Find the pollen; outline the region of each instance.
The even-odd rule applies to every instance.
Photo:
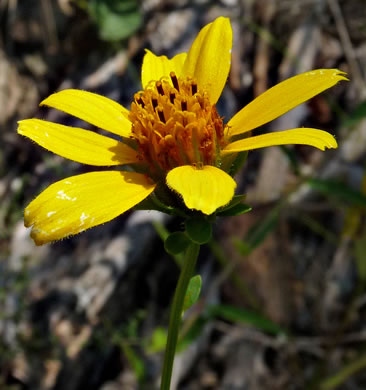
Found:
[[[170,79],[166,78],[156,81],[151,81],[145,90],[135,94],[129,117],[132,123],[132,138],[136,140],[141,160],[149,165],[150,173],[156,176],[164,175],[173,168],[184,165],[193,165],[197,167],[208,165],[220,166],[220,151],[226,145],[223,118],[219,116],[215,106],[210,103],[207,91],[199,89],[196,81],[189,77],[179,78],[171,71]]]

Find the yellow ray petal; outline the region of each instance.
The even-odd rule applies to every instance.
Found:
[[[310,145],[322,150],[326,148],[337,148],[337,143],[334,137],[327,132],[321,130],[310,128],[298,128],[289,130],[270,133],[251,137],[234,142],[228,145],[222,152],[224,154],[233,153],[277,145],[295,144]]]
[[[31,139],[46,149],[54,153],[71,160],[90,165],[101,166],[120,165],[138,162],[137,154],[133,149],[122,143],[111,138],[94,133],[94,132],[78,128],[66,126],[50,122],[37,119],[24,120],[19,122],[18,133],[23,135]]]
[[[202,29],[193,43],[188,53],[183,69],[183,74],[194,77],[197,81],[199,88],[208,88],[211,103],[215,104],[219,98],[226,83],[230,68],[231,63],[232,37],[232,30],[230,20],[224,17],[219,17],[213,22],[207,25]]]
[[[233,197],[236,186],[235,181],[225,172],[213,166],[205,166],[201,169],[188,165],[175,168],[168,173],[166,180],[169,187],[182,195],[184,202],[189,209],[195,209],[209,215],[216,211],[220,207],[226,205]]]
[[[155,187],[145,175],[129,172],[111,171],[107,172],[94,172],[70,177],[52,184],[26,207],[24,219],[26,227],[32,226],[31,236],[37,245],[42,245],[46,243],[76,234],[94,226],[107,222],[133,207],[149,195]]]
[[[228,123],[230,136],[240,134],[249,131],[269,122],[287,112],[293,108],[331,87],[341,80],[348,80],[344,75],[346,74],[336,69],[318,69],[301,74],[288,79],[276,85],[260,95],[236,114]]]
[[[106,97],[93,93],[85,91],[73,89],[68,89],[53,94],[48,97],[39,104],[55,108],[69,114],[81,119],[100,128],[121,136],[128,137],[131,133],[131,123],[128,118],[129,111],[118,103]]]
[[[171,59],[169,59],[165,56],[157,56],[147,49],[143,61],[141,75],[141,79],[142,85],[144,89],[148,85],[150,81],[155,81],[159,80],[163,77],[169,78],[172,71],[176,74],[178,78],[181,74],[183,65],[187,55],[186,53],[181,53],[175,56]]]

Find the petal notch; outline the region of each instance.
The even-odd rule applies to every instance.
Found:
[[[201,169],[188,165],[172,169],[168,174],[166,180],[169,187],[182,195],[184,202],[188,208],[198,210],[205,214],[210,215],[219,208],[229,203],[234,195],[236,184],[234,180],[226,173],[220,169],[213,166],[205,166]]]

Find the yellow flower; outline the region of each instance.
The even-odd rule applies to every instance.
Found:
[[[335,139],[328,133],[317,129],[301,128],[244,138],[242,134],[263,125],[346,78],[344,73],[334,69],[324,69],[307,72],[289,79],[268,90],[242,109],[226,125],[215,109],[215,105],[221,94],[230,70],[232,42],[232,31],[229,19],[220,17],[201,30],[188,52],[179,54],[171,59],[146,51],[142,67],[142,91],[135,94],[130,111],[108,98],[89,92],[71,89],[58,92],[45,99],[41,104],[61,110],[118,136],[120,141],[86,130],[35,119],[19,121],[18,132],[58,155],[85,164],[100,166],[130,165],[135,168],[135,172],[114,170],[92,172],[67,178],[51,185],[29,204],[25,211],[25,226],[32,226],[31,236],[38,245],[70,236],[110,220],[135,206],[150,195],[156,189],[159,198],[159,190],[169,188],[178,203],[182,199],[187,209],[197,210],[208,216],[231,201],[237,184],[224,169],[228,162],[239,152],[275,145],[292,144],[306,144],[322,149],[338,147]]]

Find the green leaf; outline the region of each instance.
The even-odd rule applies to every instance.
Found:
[[[168,230],[166,229],[164,225],[159,222],[155,221],[152,223],[155,229],[155,230],[163,242],[165,242],[165,241],[170,234]],[[175,261],[179,268],[182,268],[183,262],[184,260],[183,253],[178,253],[180,254],[172,255],[171,255]]]
[[[359,191],[355,190],[344,183],[339,181],[318,179],[309,179],[307,182],[311,187],[327,196],[328,197],[340,201],[345,204],[358,207],[366,210],[366,195]]]
[[[196,275],[190,279],[186,294],[184,300],[183,307],[183,311],[185,311],[189,309],[198,299],[200,294],[202,284],[202,280],[200,275]]]
[[[210,316],[219,317],[232,322],[250,325],[256,328],[274,335],[283,334],[287,334],[287,331],[269,319],[258,313],[246,310],[236,307],[228,305],[217,305],[208,307],[208,312]]]
[[[300,174],[300,168],[298,158],[298,156],[293,148],[289,148],[288,146],[284,145],[280,145],[280,148],[283,153],[284,153],[288,160],[291,168],[296,176],[299,176]]]
[[[157,327],[156,329],[155,327],[153,334],[152,334],[150,343],[147,347],[147,352],[152,354],[160,352],[164,350],[166,346],[167,340],[167,330],[161,327]]]
[[[111,41],[117,41],[128,38],[130,36],[142,25],[142,17],[139,9],[137,0],[90,0],[88,4],[88,10],[91,17],[95,22],[98,25],[100,37],[104,40]]]
[[[202,333],[205,326],[209,322],[218,318],[221,318],[231,322],[253,326],[255,328],[273,335],[284,335],[288,336],[289,334],[288,330],[275,323],[263,315],[255,311],[251,311],[228,305],[213,305],[207,307],[201,315],[195,319],[187,331],[179,341],[178,351],[181,351],[193,342]]]
[[[167,238],[165,239],[164,244],[165,249],[168,253],[172,255],[176,255],[183,252],[187,248],[190,243],[190,241],[184,232],[174,232],[170,234],[169,234]]]
[[[123,342],[121,346],[125,355],[137,378],[140,383],[144,382],[145,372],[145,366],[143,361],[130,346],[125,342]]]
[[[208,323],[209,319],[207,316],[199,316],[193,323],[188,330],[180,340],[179,340],[177,348],[177,352],[181,352],[191,344],[200,336],[203,331],[206,324]]]
[[[358,272],[358,276],[360,280],[360,282],[364,285],[366,285],[366,259],[365,255],[366,251],[366,235],[364,232],[362,236],[362,237],[354,241],[354,254],[356,262]]]
[[[339,242],[339,238],[335,233],[328,229],[321,223],[315,218],[312,218],[309,214],[305,214],[299,213],[298,216],[298,220],[306,226],[312,231],[316,234],[323,238],[325,240],[333,244],[338,244]]]
[[[275,335],[289,335],[288,331],[284,328],[275,323],[266,317],[258,313],[259,312],[245,310],[240,308],[228,305],[214,305],[206,307],[205,312],[195,319],[187,331],[179,341],[178,350],[180,352],[190,345],[193,341],[197,339],[203,331],[205,326],[211,321],[220,318],[236,323],[250,325],[262,331]]]
[[[247,255],[253,250],[261,244],[267,236],[270,233],[276,228],[279,216],[280,209],[281,205],[279,205],[275,208],[267,215],[252,227],[248,232],[246,236],[243,240],[238,239],[234,239],[234,243],[241,255]]]
[[[348,386],[342,386],[346,381],[353,377],[359,372],[360,374],[365,372],[366,364],[366,356],[364,352],[361,352],[358,356],[347,362],[342,366],[337,368],[337,372],[333,375],[321,381],[316,388],[320,390],[324,390],[341,389],[341,387],[345,388]]]
[[[209,242],[212,236],[212,226],[210,222],[203,218],[198,217],[194,218],[190,218],[185,221],[186,232],[189,238],[195,243],[201,245]]]
[[[342,127],[352,127],[359,123],[362,119],[366,118],[366,100],[362,102],[346,117],[342,124]]]

